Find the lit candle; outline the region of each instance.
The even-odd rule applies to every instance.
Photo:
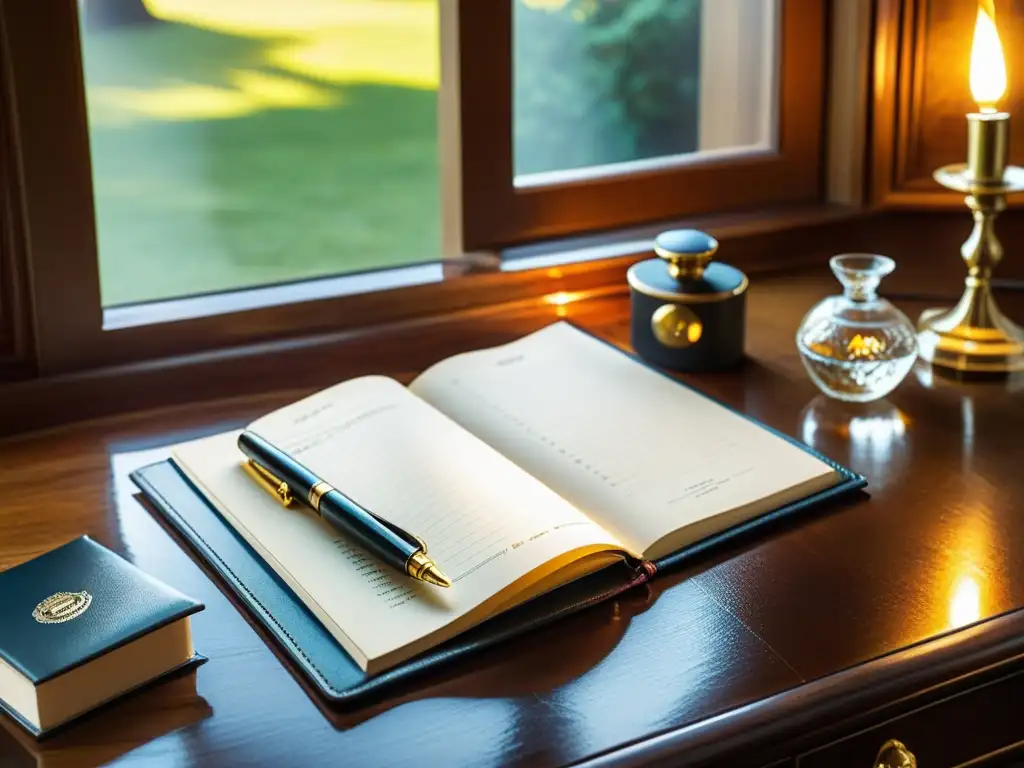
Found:
[[[996,104],[1003,97],[1007,86],[1006,71],[1002,48],[994,20],[992,5],[989,1],[985,9],[979,2],[971,54],[970,85],[973,98],[978,103],[980,112],[968,114],[968,160],[967,177],[970,181],[982,184],[998,184],[1002,179],[1006,167],[1009,141],[1009,114],[997,111]]]

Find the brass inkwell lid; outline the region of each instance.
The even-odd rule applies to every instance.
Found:
[[[654,246],[658,259],[649,259],[632,266],[627,275],[628,282],[635,291],[650,297],[682,304],[704,303],[722,301],[743,293],[749,284],[745,274],[734,267],[712,260],[719,247],[718,240],[696,229],[665,231],[656,238]]]

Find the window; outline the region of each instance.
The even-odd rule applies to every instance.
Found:
[[[825,0],[246,0],[72,0],[55,4],[0,3],[5,86],[1,119],[16,149],[18,257],[37,369],[49,374],[318,332],[329,332],[528,295],[550,277],[499,263],[502,250],[568,235],[595,236],[622,227],[782,203],[813,203],[822,199]]]
[[[102,302],[106,306],[191,295],[430,261],[440,257],[436,95],[438,80],[437,0],[392,2],[312,0],[232,2],[197,0],[85,0],[80,15]]]
[[[777,4],[772,0],[702,2],[698,0],[641,0],[635,3],[561,0],[513,0],[513,149],[514,183],[517,188],[536,187],[694,162],[713,153],[726,156],[745,150],[770,150],[776,147]]]
[[[678,216],[775,202],[815,200],[820,194],[820,155],[822,150],[825,18],[823,4],[804,0],[635,0],[509,0],[499,3],[461,3],[459,16],[462,164],[462,246],[468,250],[495,248],[542,238],[595,231]],[[497,93],[513,95],[506,103],[486,96]]]

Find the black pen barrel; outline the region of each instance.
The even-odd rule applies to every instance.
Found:
[[[270,443],[254,433],[247,431],[241,434],[238,439],[238,446],[245,455],[271,472],[291,489],[293,495],[300,498],[304,502],[308,499],[311,490],[319,480],[317,476]]]
[[[319,511],[324,520],[341,532],[350,540],[359,545],[384,562],[402,572],[406,572],[406,564],[409,559],[419,548],[411,544],[380,524],[369,512],[337,490],[332,490],[324,495],[320,501]]]
[[[403,573],[407,572],[406,564],[411,556],[420,550],[420,546],[405,539],[386,526],[355,501],[335,488],[318,495],[316,503],[311,498],[311,491],[322,480],[298,462],[253,432],[245,431],[239,436],[238,444],[242,452],[286,484],[294,495],[306,506],[312,506],[324,520],[346,537],[382,561]]]

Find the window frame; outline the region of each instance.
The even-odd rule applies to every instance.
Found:
[[[87,127],[75,1],[53,4],[48,14],[31,5],[4,0],[2,34],[11,87],[2,109],[11,117],[11,129],[17,154],[16,173],[21,191],[21,216],[26,234],[22,261],[27,274],[37,371],[42,375],[78,367],[94,359],[95,344],[103,333]],[[47,88],[38,88],[40,80],[47,83]]]
[[[680,216],[732,210],[767,204],[807,202],[821,198],[826,64],[826,0],[777,0],[779,60],[777,150],[743,151],[702,162],[551,187],[515,188],[513,174],[513,107],[512,103],[513,57],[512,4],[507,0],[492,2],[462,2],[458,8],[461,163],[462,175],[459,205],[461,212],[460,245],[464,251],[490,250],[529,241],[640,224]],[[492,94],[507,94],[507,98],[495,99]]]
[[[22,228],[19,221],[20,193],[18,184],[0,184],[0,380],[21,378],[33,372],[31,368],[32,335],[26,318],[27,287],[23,261],[17,257],[24,251]],[[16,147],[9,122],[0,120],[0,180],[16,178]],[[0,108],[10,103],[11,86],[8,62],[0,57]],[[0,15],[0,39],[3,35],[3,21]]]
[[[5,87],[0,93],[3,123],[10,139],[8,197],[11,221],[3,222],[7,256],[0,252],[0,265],[18,279],[0,284],[0,308],[23,320],[4,324],[16,334],[18,371],[42,377],[125,364],[158,366],[247,345],[249,351],[269,342],[310,343],[313,338],[360,336],[385,325],[447,313],[473,310],[565,290],[579,290],[619,280],[623,265],[618,261],[529,270],[502,267],[498,246],[658,219],[765,203],[821,203],[825,0],[783,0],[780,152],[761,158],[745,158],[686,169],[699,196],[681,189],[679,172],[646,174],[630,181],[643,186],[644,209],[605,189],[591,194],[580,216],[568,224],[537,226],[536,215],[558,212],[556,197],[539,208],[536,195],[525,212],[535,217],[523,228],[523,210],[504,222],[492,218],[511,190],[511,5],[505,0],[439,0],[443,81],[438,96],[446,261],[377,273],[369,285],[365,276],[338,276],[288,285],[288,298],[268,287],[122,309],[102,308],[83,67],[76,0],[47,4],[45,11],[30,4],[0,0],[0,50]],[[496,74],[471,62],[493,62],[498,48],[488,47],[500,34],[505,20],[507,99],[482,89]],[[504,188],[496,184],[493,136],[501,114],[507,115],[509,171]],[[199,306],[206,308],[183,318],[173,316],[174,305]],[[272,298],[253,304],[253,294],[262,291]],[[756,186],[772,190],[769,196],[749,193]],[[784,43],[808,35],[800,47]],[[0,379],[11,379],[6,365],[0,368]],[[433,271],[425,278],[411,274],[429,268]],[[740,173],[748,182],[735,184]],[[737,196],[733,187],[748,188]]]

